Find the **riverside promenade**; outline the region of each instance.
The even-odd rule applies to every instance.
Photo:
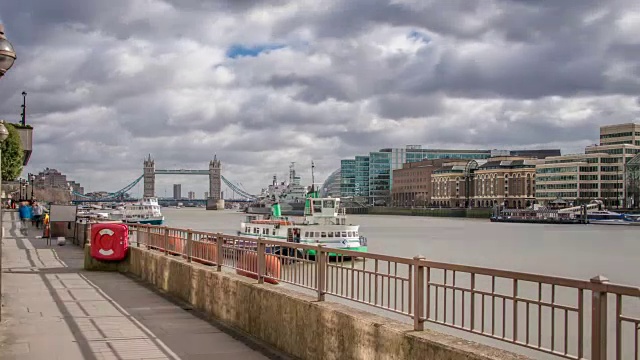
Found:
[[[193,314],[188,307],[175,303],[140,283],[120,273],[83,271],[83,249],[70,244],[64,246],[46,245],[46,240],[37,238],[41,230],[30,229],[28,237],[22,236],[15,225],[18,215],[14,212],[4,212],[5,234],[2,247],[2,320],[0,324],[0,359],[62,359],[66,360],[85,359],[103,360],[112,359],[247,359],[283,359],[284,357],[246,338],[210,323]]]

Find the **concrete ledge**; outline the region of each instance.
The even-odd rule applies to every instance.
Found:
[[[216,320],[250,335],[294,357],[305,359],[366,359],[395,360],[405,359],[496,360],[527,359],[526,357],[451,336],[429,331],[414,332],[411,326],[340,304],[329,302],[318,302],[312,297],[274,285],[259,284],[254,280],[226,272],[217,272],[212,268],[193,263],[188,263],[179,258],[140,248],[130,248],[129,256],[123,264],[116,267],[117,271],[128,272],[179,299],[190,304],[197,310]],[[88,269],[97,270],[104,265],[89,261]]]

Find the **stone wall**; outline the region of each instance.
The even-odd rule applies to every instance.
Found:
[[[525,359],[525,357],[450,336],[428,331],[414,332],[411,326],[332,302],[318,302],[315,298],[278,286],[257,283],[257,281],[227,272],[216,272],[214,268],[184,261],[179,258],[152,251],[133,247],[124,263],[106,266],[92,259],[86,259],[85,266],[88,270],[107,270],[127,272],[179,299],[190,304],[197,310],[216,320],[250,335],[294,357],[304,359],[378,359],[382,360],[421,359],[479,360],[484,359]],[[84,254],[89,255],[88,245]]]

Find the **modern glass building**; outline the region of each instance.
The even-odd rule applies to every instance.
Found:
[[[356,169],[356,160],[344,159],[346,160],[341,160],[340,175],[341,179],[340,184],[340,197],[351,197],[355,195]]]
[[[393,170],[402,168],[404,163],[416,162],[426,159],[489,159],[492,155],[492,150],[458,150],[436,149],[424,149],[419,145],[409,145],[404,148],[385,148],[376,152],[372,152],[367,156],[357,156],[353,159],[342,160],[341,164],[344,168],[341,172],[343,186],[341,186],[342,193],[341,197],[355,196],[359,197],[361,201],[370,205],[389,205],[393,179]],[[355,183],[353,192],[351,185],[352,163],[355,162]],[[553,150],[551,154],[560,155],[560,150]]]

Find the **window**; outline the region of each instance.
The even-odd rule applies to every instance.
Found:
[[[322,212],[322,201],[320,200],[314,200],[313,203],[313,212],[316,213],[316,212],[318,213]]]
[[[263,231],[263,235],[269,235],[269,230],[268,228],[264,228]]]
[[[333,209],[335,206],[335,202],[332,200],[325,200],[323,204],[323,205],[324,208],[328,208]]]
[[[250,233],[251,232],[251,228],[250,227],[246,227],[245,229],[245,233]]]
[[[334,233],[332,232],[328,232],[328,233],[327,237],[331,238],[334,237]]]
[[[272,235],[274,235],[275,237],[276,233],[276,228],[274,227],[272,231]]]
[[[309,232],[306,231],[304,234],[304,235],[307,239],[309,236]]]
[[[347,237],[347,232],[343,231],[341,234],[342,237]]]
[[[320,232],[315,232],[315,237],[318,238],[320,237]]]
[[[327,237],[327,233],[325,232],[321,232],[321,236],[322,238],[326,238]]]

